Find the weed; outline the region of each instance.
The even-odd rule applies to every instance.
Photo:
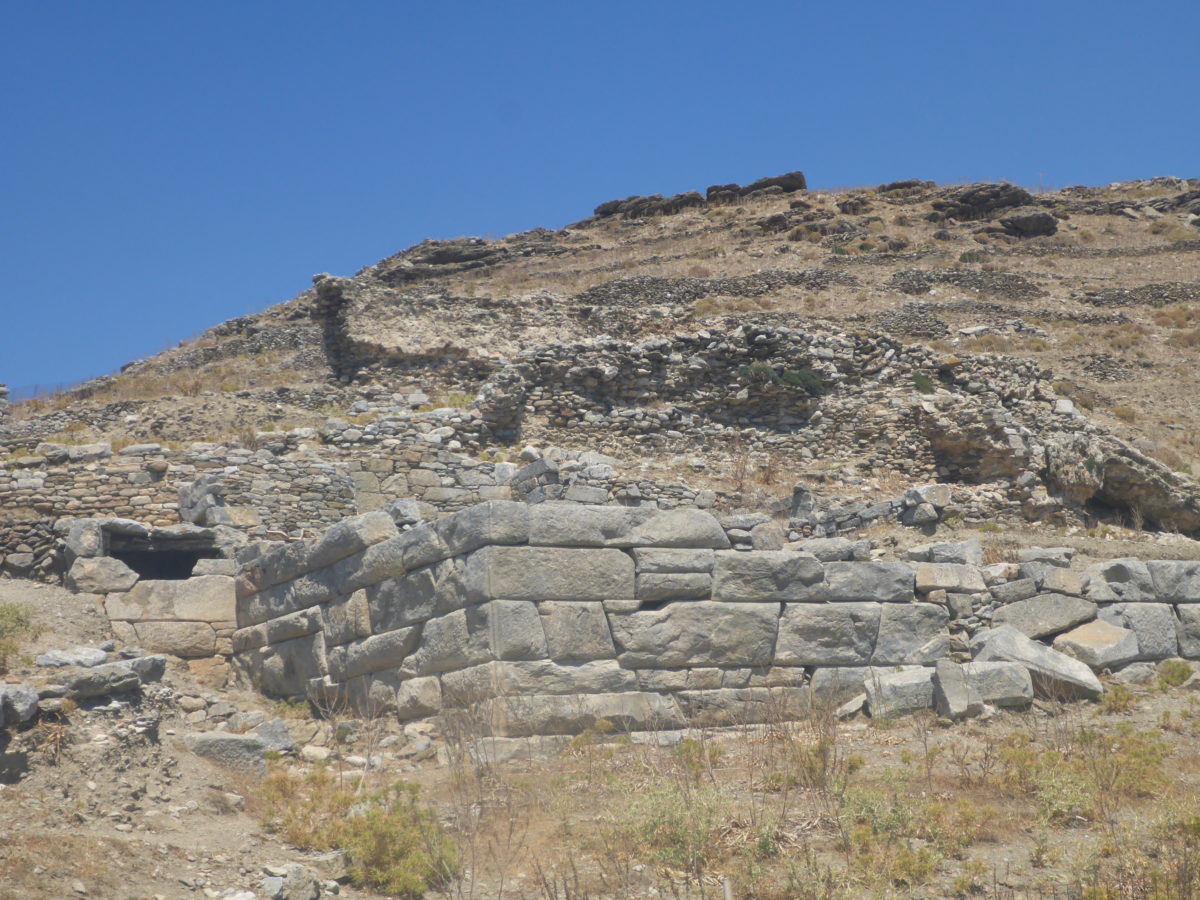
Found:
[[[8,672],[9,658],[16,655],[23,641],[35,638],[42,631],[33,621],[32,614],[27,608],[13,603],[0,603],[0,674]]]
[[[277,768],[263,782],[257,799],[263,806],[266,826],[300,848],[322,850],[338,848],[346,853],[350,878],[355,884],[375,887],[407,898],[421,897],[428,889],[448,883],[458,868],[451,844],[430,812],[416,802],[417,787],[401,781],[365,795],[345,784],[322,766],[301,777]]]
[[[936,389],[935,383],[927,374],[920,372],[914,372],[912,378],[914,386],[919,393],[926,394],[933,394]]]
[[[1116,714],[1128,712],[1136,705],[1136,695],[1126,686],[1119,684],[1114,684],[1108,686],[1100,701],[1100,709],[1107,714]]]
[[[1190,678],[1193,672],[1191,665],[1183,660],[1177,659],[1170,659],[1161,663],[1158,668],[1158,682],[1165,689],[1181,685]]]

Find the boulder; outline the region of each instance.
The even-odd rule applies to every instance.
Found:
[[[994,611],[992,621],[994,626],[1012,625],[1028,637],[1038,638],[1062,632],[1096,617],[1097,608],[1095,603],[1081,598],[1051,593],[1046,593],[1005,605]]]
[[[1138,658],[1138,640],[1134,632],[1102,620],[1095,620],[1079,626],[1057,637],[1053,642],[1054,649],[1080,660],[1096,671],[1120,666]]]
[[[65,578],[65,584],[70,590],[80,593],[104,593],[129,591],[139,579],[139,575],[120,560],[110,557],[100,556],[98,557],[80,557],[75,560]]]
[[[1056,699],[1070,699],[1080,697],[1095,699],[1104,691],[1095,675],[1086,664],[1047,647],[1029,638],[1012,626],[999,626],[989,631],[979,652],[975,657],[975,662],[1015,662],[1029,670],[1035,691],[1040,696]]]
[[[226,732],[201,732],[185,735],[183,741],[185,746],[196,755],[209,760],[225,768],[240,772],[258,775],[265,774],[265,753],[268,748],[263,738],[255,734],[233,734]]]
[[[1055,216],[1044,210],[1033,207],[1021,207],[1001,217],[999,221],[1001,226],[1010,234],[1022,238],[1053,235],[1057,232],[1057,220]]]
[[[66,697],[74,700],[133,691],[140,687],[142,680],[138,673],[126,661],[98,666],[67,677],[63,682]]]
[[[86,647],[77,647],[70,650],[53,650],[37,656],[34,661],[36,666],[47,667],[62,667],[66,666],[93,667],[107,662],[107,652],[98,649]]]
[[[30,685],[24,684],[0,684],[0,726],[6,723],[10,725],[27,722],[37,714],[39,697],[37,689]]]
[[[1089,579],[1087,595],[1098,602],[1116,601],[1135,602],[1154,602],[1157,598],[1153,581],[1146,563],[1137,559],[1128,558],[1107,561],[1090,566],[1084,571]]]

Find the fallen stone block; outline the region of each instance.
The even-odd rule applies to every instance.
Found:
[[[872,717],[880,718],[905,714],[930,709],[933,701],[933,668],[922,667],[897,671],[871,674],[863,683],[867,699],[867,707]]]
[[[1009,662],[982,662],[974,661],[961,666],[971,687],[979,696],[983,703],[1003,708],[1025,708],[1032,702],[1034,695],[1032,680],[1029,672],[1022,664]]]
[[[1083,662],[1096,671],[1115,668],[1138,658],[1138,640],[1134,632],[1102,620],[1095,620],[1079,626],[1057,637],[1053,644],[1054,649]]]
[[[62,667],[67,666],[90,667],[103,664],[107,661],[107,653],[98,649],[86,647],[77,647],[69,650],[52,650],[35,657],[35,665],[42,667]]]
[[[1036,695],[1053,699],[1098,698],[1103,691],[1102,685],[1087,665],[1032,640],[1011,625],[991,629],[975,659],[976,663],[996,661],[1018,663],[1029,670]]]
[[[938,715],[955,721],[979,715],[983,709],[983,701],[970,682],[961,665],[943,658],[936,663],[933,679],[933,703]]]
[[[1096,618],[1097,612],[1096,604],[1088,600],[1061,594],[1046,593],[1005,605],[994,611],[992,621],[994,626],[1010,625],[1029,637],[1038,638],[1059,633]]]
[[[37,713],[39,700],[38,691],[30,685],[24,684],[0,684],[0,725],[12,725],[26,722],[32,719]]]

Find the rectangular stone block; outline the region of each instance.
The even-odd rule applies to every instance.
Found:
[[[902,562],[870,562],[846,561],[824,563],[825,583],[825,599],[837,602],[912,602],[914,598],[914,574],[911,566]]]
[[[949,592],[959,592],[972,593],[986,591],[986,585],[979,569],[968,565],[944,563],[918,563],[915,572],[915,588],[920,593],[928,593],[934,590],[945,590]]]
[[[416,647],[420,636],[420,630],[415,628],[406,628],[368,637],[344,646],[345,657],[344,668],[341,678],[346,679],[369,673],[402,666]]]
[[[1200,658],[1200,606],[1181,605],[1176,609],[1177,619],[1177,633],[1180,656],[1190,659]]]
[[[480,626],[486,624],[476,619],[468,621],[467,610],[457,610],[446,615],[434,618],[425,623],[422,630],[420,643],[406,667],[416,675],[428,675],[446,672],[491,661],[492,657],[487,629]]]
[[[716,519],[706,512],[699,510],[660,510],[644,507],[598,506],[580,506],[563,503],[542,503],[530,508],[530,544],[539,546],[632,548],[637,547],[696,548],[724,549],[729,546],[728,539]]]
[[[341,520],[326,530],[311,548],[307,563],[312,570],[327,567],[344,558],[360,552],[372,545],[396,535],[398,530],[391,516],[381,510]]]
[[[1060,633],[1095,618],[1097,613],[1096,604],[1086,599],[1059,594],[1047,593],[999,607],[993,614],[993,626],[1012,625],[1028,637],[1039,638]]]
[[[710,549],[686,549],[634,548],[633,553],[638,574],[649,573],[712,573],[715,561],[714,551]]]
[[[1153,560],[1146,562],[1158,600],[1165,603],[1177,604],[1200,603],[1200,561],[1181,561]]]
[[[713,597],[717,601],[759,602],[820,600],[825,569],[815,558],[792,551],[720,551],[715,554]]]
[[[621,665],[627,668],[683,668],[693,666],[766,666],[772,662],[780,608],[778,604],[755,604],[696,601],[669,605],[663,609],[610,615],[609,620]]]
[[[223,575],[203,575],[174,582],[173,612],[176,618],[184,620],[196,620],[212,622],[235,620],[236,616],[236,602],[233,577]]]
[[[517,546],[510,547],[490,546],[469,555],[465,567],[464,578],[469,602],[480,602],[491,599],[505,599],[539,601],[550,600],[631,600],[635,599],[634,566],[631,556],[616,549],[571,549]]]
[[[320,614],[313,610],[305,610],[271,620],[266,625],[268,643],[277,643],[308,635],[320,630],[321,624]]]
[[[216,638],[215,630],[209,623],[189,621],[143,621],[134,624],[140,647],[152,653],[164,653],[184,658],[199,658],[213,656]]]
[[[706,600],[711,598],[713,581],[710,575],[702,573],[647,573],[638,575],[636,581],[636,599],[643,604],[650,604],[690,600]]]
[[[949,655],[948,610],[941,605],[923,602],[908,604],[886,604],[882,606],[878,637],[871,663],[876,666],[919,665],[932,663]]]
[[[323,604],[319,608],[327,643],[331,646],[347,643],[358,638],[364,638],[372,634],[369,602],[365,590],[358,590],[348,597],[340,597]]]
[[[780,622],[775,658],[776,665],[837,667],[842,666],[863,666],[870,662],[874,650],[880,622],[880,604],[847,602],[834,604],[785,604]]]
[[[477,504],[468,509],[441,518],[434,523],[435,529],[452,555],[466,554],[488,545],[508,545],[523,544],[529,541],[530,531],[530,506],[522,502],[504,501],[493,501]]]
[[[548,655],[547,644],[537,606],[530,601],[495,600],[479,606],[471,607],[466,610],[469,630],[486,630],[492,655],[498,660],[524,660],[545,659]]]
[[[690,727],[714,727],[781,722],[797,719],[810,709],[810,694],[805,688],[773,687],[753,687],[749,688],[726,688],[714,690],[682,691],[675,695],[681,710]]]
[[[576,734],[594,727],[602,720],[618,733],[637,731],[676,729],[684,727],[686,720],[673,698],[639,692],[609,694],[559,695],[536,695],[506,700],[495,705],[493,721],[495,733],[504,736],[519,736],[553,734]]]
[[[603,604],[596,601],[544,601],[538,605],[550,658],[558,662],[614,659],[616,654]]]
[[[485,700],[499,698],[517,699],[534,694],[588,694],[639,690],[636,673],[622,668],[613,660],[591,662],[567,666],[544,660],[532,661],[496,661],[452,672],[446,672],[441,677],[445,702],[453,706],[465,706]]]

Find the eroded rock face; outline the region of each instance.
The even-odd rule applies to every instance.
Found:
[[[1028,191],[1015,185],[1000,183],[998,184],[978,184],[968,185],[951,192],[943,199],[932,201],[933,208],[947,218],[967,220],[988,218],[991,214],[999,210],[1030,205],[1034,203],[1034,198]]]

